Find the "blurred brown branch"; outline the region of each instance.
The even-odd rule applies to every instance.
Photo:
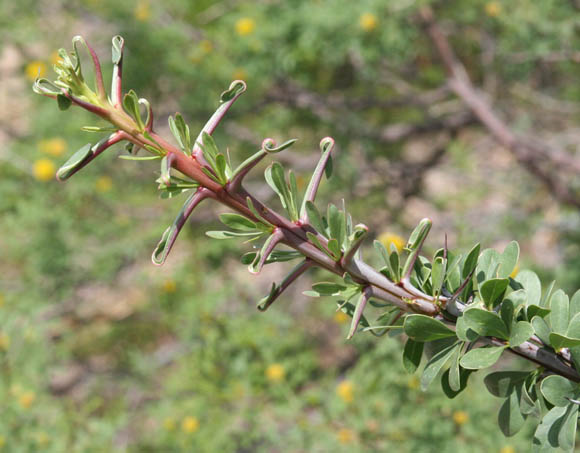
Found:
[[[430,38],[442,61],[448,74],[448,85],[455,94],[460,97],[481,123],[485,126],[498,142],[512,153],[521,165],[542,182],[557,200],[580,209],[580,196],[571,189],[564,181],[560,173],[573,171],[576,175],[580,170],[580,162],[573,155],[554,149],[537,139],[528,137],[519,137],[510,128],[497,114],[481,92],[472,83],[465,68],[457,58],[447,38],[439,26],[431,8],[427,6],[420,9],[420,17]]]

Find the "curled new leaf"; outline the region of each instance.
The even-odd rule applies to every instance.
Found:
[[[240,95],[245,91],[247,87],[245,82],[241,80],[235,80],[230,84],[229,88],[220,95],[220,101],[225,103],[233,100]]]

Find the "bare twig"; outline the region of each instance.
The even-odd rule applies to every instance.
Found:
[[[457,58],[447,38],[438,25],[431,8],[426,6],[420,9],[420,16],[433,43],[447,71],[449,87],[463,100],[466,105],[502,146],[509,150],[528,171],[542,181],[556,199],[562,202],[580,209],[580,196],[572,191],[562,180],[559,176],[546,169],[547,164],[552,164],[564,170],[578,166],[577,160],[562,153],[557,153],[558,157],[554,159],[554,154],[547,145],[543,144],[538,140],[518,137],[496,113],[486,99],[473,85],[464,67]]]

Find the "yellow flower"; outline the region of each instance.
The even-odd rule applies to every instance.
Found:
[[[96,180],[95,184],[95,188],[98,192],[103,193],[107,192],[111,190],[113,186],[113,182],[111,178],[108,176],[101,176]]]
[[[411,390],[415,390],[419,389],[420,385],[420,382],[417,376],[413,375],[409,377],[407,381],[407,387]]]
[[[4,436],[0,435],[0,448],[2,448],[5,444],[6,442]]]
[[[340,382],[336,390],[337,395],[345,402],[349,403],[354,400],[353,390],[353,386],[354,387],[352,382],[347,380],[343,380],[345,381]]]
[[[245,36],[249,35],[254,32],[255,26],[255,21],[250,18],[245,17],[241,18],[236,22],[235,27],[236,32],[241,36]]]
[[[45,63],[41,61],[32,61],[26,65],[25,72],[27,78],[33,81],[38,77],[42,77],[46,75],[47,67]]]
[[[51,54],[49,59],[51,63],[52,64],[54,65],[58,63],[62,60],[58,52],[59,51],[53,51]]]
[[[134,10],[134,16],[136,20],[143,22],[147,21],[150,18],[151,14],[150,5],[149,1],[142,0],[137,3],[137,4]]]
[[[285,376],[285,369],[281,364],[275,363],[268,366],[265,371],[265,374],[268,380],[272,382],[278,382],[282,380]]]
[[[7,351],[10,345],[10,337],[5,333],[0,333],[0,351],[2,350]]]
[[[27,391],[21,394],[18,398],[18,402],[23,409],[27,409],[31,407],[34,402],[37,396],[33,393],[35,392]]]
[[[396,234],[389,232],[385,232],[380,234],[378,238],[379,242],[381,242],[387,249],[390,253],[390,248],[391,244],[394,245],[399,253],[402,251],[406,244],[406,240],[402,237]]]
[[[205,53],[209,53],[213,50],[213,46],[212,42],[206,39],[199,41],[199,48]]]
[[[176,422],[174,418],[169,417],[164,420],[163,423],[164,428],[168,431],[172,431],[175,430],[176,426]]]
[[[67,149],[67,145],[66,141],[59,137],[53,138],[39,141],[37,145],[39,151],[56,157],[61,156]]]
[[[192,416],[188,416],[183,419],[182,424],[182,430],[187,433],[195,433],[199,428],[199,422],[197,418]]]
[[[40,181],[48,181],[55,177],[56,171],[56,167],[52,160],[46,158],[42,158],[35,161],[33,165],[33,174],[36,179]]]
[[[364,31],[369,32],[373,30],[377,27],[378,23],[377,17],[373,14],[369,13],[365,13],[360,16],[359,21],[359,25]]]
[[[519,269],[519,264],[516,264],[514,268],[508,277],[515,278],[519,272],[520,268]]]
[[[333,318],[335,322],[339,324],[343,324],[349,321],[350,317],[345,313],[341,310],[340,310],[335,313]]]
[[[5,304],[5,298],[3,294],[1,292],[0,295],[0,308],[2,308]]]
[[[453,414],[453,420],[456,424],[460,426],[468,422],[469,418],[469,416],[466,411],[459,410],[461,411],[455,411]]]
[[[500,3],[496,1],[492,1],[485,4],[485,11],[488,16],[493,17],[498,17],[500,14],[502,9]]]
[[[353,430],[347,428],[343,428],[338,431],[337,436],[340,443],[345,444],[352,443],[355,439],[355,434]]]
[[[177,288],[175,280],[171,279],[167,279],[162,283],[162,288],[163,292],[168,293],[175,293]]]
[[[247,72],[242,68],[238,68],[236,69],[235,69],[232,75],[232,78],[235,80],[243,80],[247,79]]]
[[[516,453],[515,448],[511,446],[507,445],[509,446],[505,446],[500,449],[500,453]]]
[[[35,434],[35,440],[38,445],[42,447],[42,446],[46,446],[49,442],[50,439],[47,433],[43,432],[39,432]]]

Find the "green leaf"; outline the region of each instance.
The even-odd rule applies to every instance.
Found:
[[[562,335],[553,332],[549,334],[549,343],[557,352],[562,348],[580,346],[580,339],[576,338],[572,338],[566,335]]]
[[[433,295],[439,295],[442,287],[445,275],[447,261],[441,257],[434,258],[432,265],[432,273],[431,271],[432,279],[432,283]]]
[[[484,379],[484,382],[489,392],[496,397],[506,397],[515,391],[515,388],[523,384],[530,374],[530,372],[524,371],[501,371],[488,374]]]
[[[84,146],[73,154],[59,169],[56,174],[57,178],[60,180],[65,180],[69,178],[92,154],[92,145],[89,143]]]
[[[500,316],[506,327],[508,331],[511,331],[514,315],[514,311],[515,311],[513,302],[507,298],[502,302],[500,309]]]
[[[459,339],[463,341],[467,341],[472,342],[478,339],[480,335],[468,327],[465,320],[465,316],[461,316],[457,318],[456,325],[456,334]]]
[[[460,363],[461,366],[467,369],[482,369],[493,365],[499,358],[507,346],[500,346],[498,347],[483,347],[469,351],[461,358]]]
[[[525,289],[527,297],[527,305],[539,305],[541,298],[541,285],[539,277],[533,272],[529,270],[521,270],[517,275],[514,280],[518,283]]]
[[[217,176],[220,183],[224,186],[228,181],[228,177],[229,169],[224,155],[220,153],[216,157],[216,162],[215,172]]]
[[[408,336],[416,341],[423,342],[436,340],[455,336],[455,332],[447,327],[440,321],[425,315],[417,314],[413,314],[405,317],[404,326],[404,331]]]
[[[515,347],[520,345],[529,339],[534,333],[534,329],[530,323],[525,321],[518,321],[513,328],[510,335],[509,341],[510,347]]]
[[[120,62],[122,57],[123,47],[124,41],[122,37],[118,35],[117,35],[112,38],[112,63],[117,66]]]
[[[204,131],[202,134],[202,141],[201,146],[204,156],[212,168],[213,170],[215,167],[215,160],[219,152],[215,141],[211,135]]]
[[[509,279],[505,278],[493,278],[482,283],[479,288],[480,290],[480,295],[486,306],[490,309],[494,308],[501,303],[504,294],[507,288],[509,283]]]
[[[135,161],[144,161],[159,160],[166,156],[159,155],[149,156],[138,156],[124,155],[120,155],[119,158],[124,160]]]
[[[372,242],[375,249],[379,254],[383,260],[384,264],[388,266],[389,264],[389,255],[387,250],[383,244],[380,241],[376,240]]]
[[[139,106],[139,101],[135,91],[131,90],[123,97],[123,106],[126,112],[136,121],[139,131],[142,131],[146,128],[141,117]]]
[[[292,251],[278,250],[274,250],[265,261],[265,264],[270,264],[276,262],[285,262],[302,257],[303,256],[300,252]],[[256,258],[257,252],[248,252],[241,257],[241,263],[247,265],[251,264]]]
[[[550,337],[551,331],[545,320],[539,316],[533,316],[531,323],[534,329],[535,333],[540,339],[544,344],[550,344]]]
[[[466,257],[463,266],[462,270],[461,275],[463,279],[467,278],[472,271],[474,270],[477,265],[479,255],[480,251],[480,244],[478,243],[472,248]]]
[[[537,400],[537,396],[535,392],[531,396],[527,389],[527,383],[525,383],[521,386],[520,409],[523,415],[532,415],[535,417],[540,417],[541,411],[539,408],[539,403]],[[531,388],[534,389],[534,387]]]
[[[576,434],[578,419],[578,405],[572,404],[567,407],[567,410],[560,425],[560,428],[558,436],[558,443],[560,448],[566,451],[573,451],[575,446]]]
[[[278,162],[274,162],[265,170],[265,179],[268,184],[279,197],[283,207],[288,213],[293,221],[298,220],[297,215],[292,205],[292,200],[285,180],[283,167]]]
[[[567,330],[569,322],[569,303],[568,296],[561,290],[557,290],[552,297],[550,306],[551,312],[549,316],[550,321],[553,332],[564,335]]]
[[[340,295],[340,292],[345,290],[347,287],[341,284],[330,282],[321,282],[312,285],[312,289],[320,296],[335,296]]]
[[[320,241],[315,235],[310,232],[306,232],[306,235],[309,241],[313,243],[318,249],[322,251],[330,257],[331,259],[336,260],[341,257],[336,256],[325,247],[323,245]]]
[[[344,242],[345,236],[345,220],[344,213],[341,213],[335,205],[329,204],[327,211],[327,221],[328,219],[330,237],[336,239],[340,248]]]
[[[226,213],[219,216],[221,222],[230,228],[241,231],[256,231],[257,226],[254,222],[241,215],[234,213]]]
[[[458,395],[467,387],[468,377],[475,371],[459,368],[460,376],[460,382],[458,390],[453,390],[449,384],[450,378],[450,373],[451,369],[446,370],[442,375],[441,380],[441,385],[444,392],[447,397],[451,399],[455,398]]]
[[[497,270],[500,264],[500,254],[496,250],[490,249],[485,249],[481,254],[478,260],[476,269],[475,273],[478,284],[486,280],[497,278]]]
[[[570,319],[573,319],[576,315],[580,313],[580,289],[576,291],[576,292],[572,297],[569,305]]]
[[[482,336],[491,336],[507,340],[509,337],[508,331],[504,323],[497,314],[489,311],[474,307],[465,311],[463,315],[464,321],[466,326]]]
[[[395,246],[391,243],[391,251],[389,257],[388,266],[391,277],[396,282],[400,281],[401,277],[400,272],[400,266],[399,255],[397,250]]]
[[[580,313],[576,313],[573,317],[572,316],[567,329],[566,336],[573,338],[579,339],[580,337]]]
[[[180,113],[176,113],[174,118],[169,116],[168,120],[170,129],[173,135],[174,136],[183,152],[187,155],[191,155],[191,150],[192,148],[190,131],[188,127]]]
[[[308,216],[309,221],[312,226],[317,232],[326,237],[328,237],[321,214],[315,205],[310,201],[305,201],[305,209]]]
[[[248,195],[246,198],[246,202],[249,209],[252,213],[263,225],[268,226],[274,228],[274,225],[268,221],[258,212],[253,203],[251,198]]]
[[[403,355],[403,363],[404,367],[409,374],[413,374],[417,369],[420,363],[423,352],[424,343],[422,342],[416,341],[411,338],[409,338],[406,343],[404,348]]]
[[[461,347],[456,349],[456,350],[451,360],[451,364],[449,369],[448,378],[448,382],[449,386],[452,391],[456,392],[460,391],[461,387],[461,368],[459,363],[461,356]]]
[[[72,103],[72,100],[68,97],[62,94],[58,94],[57,97],[57,102],[59,110],[64,111],[68,110]]]
[[[501,406],[498,416],[498,423],[503,433],[506,437],[511,437],[521,430],[527,417],[521,413],[520,406],[520,394],[521,390],[517,389],[509,395]]]
[[[331,253],[333,255],[333,259],[337,261],[340,259],[341,255],[341,251],[337,239],[331,238],[328,242],[328,249]]]
[[[518,261],[519,257],[519,244],[515,241],[511,241],[506,247],[503,252],[500,256],[500,267],[498,271],[498,277],[503,278],[508,278],[514,269]]]
[[[455,352],[457,348],[461,347],[461,343],[457,342],[450,345],[437,352],[427,363],[423,372],[421,379],[421,389],[426,390],[431,382],[432,382]]]
[[[542,298],[539,305],[542,307],[548,307],[550,304],[551,297],[552,295],[552,291],[554,287],[556,281],[552,281],[548,286],[546,289]]]
[[[299,216],[298,206],[299,204],[299,196],[296,179],[294,172],[290,170],[288,174],[289,203],[290,207],[291,214],[290,215],[292,219],[298,220]]]
[[[461,274],[459,265],[462,258],[461,254],[455,256],[448,250],[448,261],[447,268],[445,274],[446,287],[450,292],[454,292],[462,283],[461,278]]]
[[[580,388],[578,384],[558,375],[550,375],[543,379],[540,388],[542,394],[546,400],[555,406],[566,406],[571,403],[568,398],[576,399],[580,393]]]
[[[411,251],[415,251],[425,239],[429,233],[432,226],[432,221],[428,218],[423,218],[419,223],[415,229],[414,229],[409,238],[405,248]]]
[[[545,453],[552,452],[559,447],[559,439],[558,439],[562,424],[566,416],[567,411],[567,407],[560,407],[556,406],[551,409],[543,418],[536,430],[532,441],[533,451],[539,453]]]
[[[259,231],[253,232],[245,232],[219,231],[207,231],[205,234],[209,237],[215,239],[228,239],[244,237],[258,237],[264,233]]]
[[[170,155],[166,155],[161,159],[160,168],[161,170],[160,179],[163,183],[167,185],[170,184],[171,174],[170,175],[171,167]]]

